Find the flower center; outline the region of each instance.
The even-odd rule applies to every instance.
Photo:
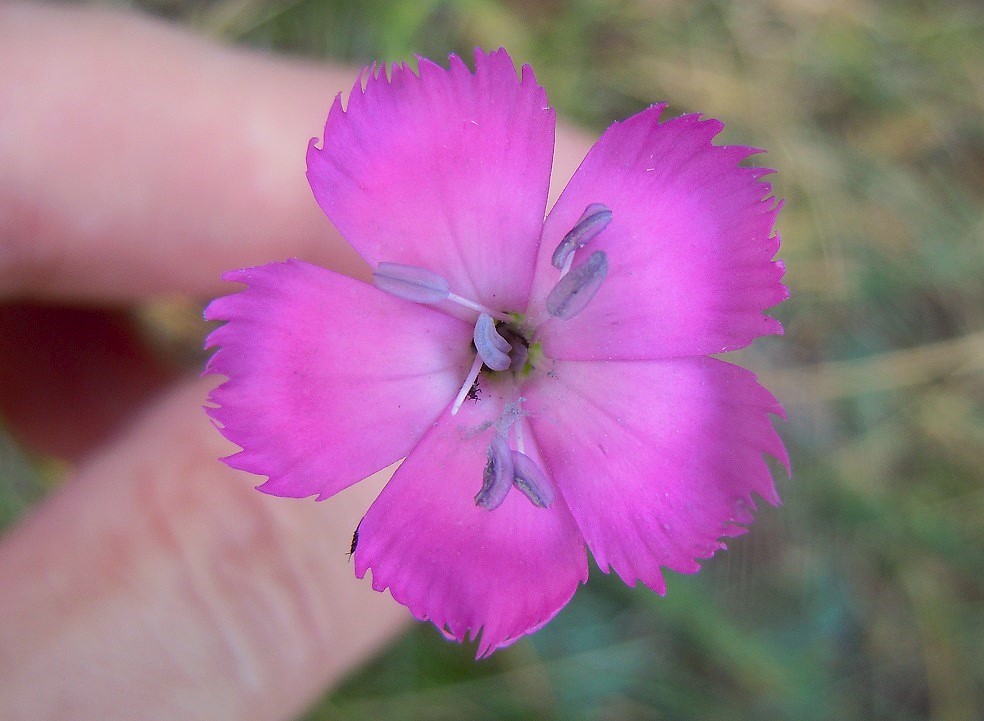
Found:
[[[532,367],[539,345],[531,345],[521,314],[507,314],[451,292],[450,284],[443,276],[421,267],[381,261],[373,274],[375,286],[388,293],[417,303],[434,304],[449,301],[478,312],[472,336],[476,355],[465,379],[451,406],[452,416],[457,413],[467,398],[477,399],[479,375],[484,367],[494,373],[507,372],[527,374]],[[605,280],[609,268],[606,252],[596,251],[577,266],[573,266],[576,253],[596,238],[612,222],[612,211],[601,203],[589,204],[575,225],[564,237],[552,255],[551,264],[560,271],[558,281],[546,297],[545,306],[550,315],[560,320],[570,320],[586,308]],[[546,508],[552,503],[554,496],[546,475],[524,450],[520,424],[515,422],[524,412],[519,409],[522,398],[509,404],[498,422],[489,425],[497,428],[488,450],[481,489],[475,497],[476,505],[491,511],[503,503],[511,487],[516,487],[536,506]],[[508,437],[511,426],[515,426],[516,450],[510,447]]]
[[[456,415],[464,401],[469,398],[476,399],[479,376],[483,368],[495,373],[509,371],[516,375],[528,373],[531,368],[531,358],[535,356],[536,346],[531,350],[529,339],[516,323],[495,322],[490,315],[484,313],[479,316],[473,331],[473,344],[476,350],[476,356],[469,371],[452,404],[451,413]]]

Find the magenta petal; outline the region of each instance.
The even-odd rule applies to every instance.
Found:
[[[534,434],[549,469],[601,569],[613,568],[630,586],[638,579],[661,594],[665,589],[660,566],[684,573],[699,570],[696,559],[707,558],[724,545],[719,538],[741,534],[754,515],[753,492],[774,505],[779,502],[763,452],[778,458],[789,467],[785,451],[769,420],[769,414],[783,414],[780,406],[749,371],[714,359],[694,357],[654,361],[564,361],[524,389]]]
[[[587,563],[583,540],[561,498],[546,509],[534,506],[520,491],[513,489],[497,509],[489,511],[475,505],[494,429],[476,432],[483,422],[498,419],[502,405],[488,398],[479,402],[467,401],[456,416],[444,415],[399,468],[360,524],[358,545],[355,553],[356,573],[361,579],[371,567],[373,589],[387,589],[420,620],[430,620],[449,637],[462,641],[479,635],[478,654],[479,658],[541,627],[569,601],[579,584],[587,579]],[[539,462],[537,451],[528,442],[525,451]]]
[[[530,311],[536,317],[546,318],[542,301],[558,279],[550,256],[590,203],[600,203],[612,210],[612,222],[591,242],[590,251],[605,251],[610,266],[606,280],[585,310],[569,322],[549,321],[540,331],[548,357],[571,359],[646,359],[717,353],[742,347],[758,336],[782,332],[780,325],[762,312],[786,298],[782,264],[772,261],[780,240],[772,233],[778,203],[767,197],[772,187],[759,179],[769,170],[739,167],[739,162],[755,152],[749,148],[713,146],[710,141],[723,128],[719,122],[687,115],[659,124],[660,105],[611,126],[587,155],[545,222]]]
[[[274,495],[327,497],[405,456],[454,397],[472,362],[471,329],[467,324],[432,309],[394,298],[368,285],[298,260],[227,273],[224,279],[248,284],[248,290],[214,300],[206,309],[206,319],[228,321],[209,335],[207,347],[218,347],[206,370],[229,377],[209,398],[218,406],[207,411],[220,425],[224,435],[244,450],[226,459],[230,466],[269,477],[261,489]]]
[[[418,77],[407,66],[394,66],[387,80],[384,68],[372,68],[352,92],[346,110],[337,97],[328,117],[322,149],[313,140],[308,151],[308,177],[317,201],[342,234],[374,268],[381,261],[419,266],[448,278],[453,292],[497,310],[522,311],[526,306],[539,234],[544,214],[554,142],[554,114],[528,66],[523,67],[521,81],[506,51],[500,50],[487,55],[477,50],[474,75],[457,56],[451,56],[449,71],[421,57]]]

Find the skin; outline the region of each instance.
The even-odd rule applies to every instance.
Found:
[[[410,621],[406,609],[354,579],[347,555],[353,530],[386,478],[379,474],[324,503],[268,497],[253,490],[259,478],[231,470],[215,460],[236,450],[215,431],[200,408],[216,379],[202,380],[146,348],[124,309],[156,297],[178,295],[204,299],[234,290],[218,280],[222,271],[296,256],[363,279],[369,271],[316,207],[304,176],[304,143],[320,133],[334,93],[350,87],[358,70],[305,63],[224,47],[147,18],[100,9],[4,3],[0,7],[0,383],[0,411],[8,428],[29,449],[66,460],[67,476],[56,491],[1,540],[0,551],[0,717],[14,719],[289,719],[380,648]],[[581,133],[562,128],[558,135],[554,197],[590,144]]]

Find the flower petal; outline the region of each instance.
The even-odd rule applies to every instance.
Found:
[[[406,455],[453,397],[468,371],[473,355],[470,326],[443,313],[389,296],[366,284],[306,263],[295,260],[227,273],[224,279],[248,284],[248,290],[214,300],[206,310],[206,319],[228,321],[209,335],[206,347],[221,347],[210,360],[206,371],[229,377],[209,398],[218,405],[207,412],[221,424],[223,434],[244,450],[225,459],[232,467],[270,477],[260,488],[275,495],[303,497],[317,493],[322,500]]]
[[[355,555],[356,574],[361,578],[371,567],[374,589],[387,589],[419,619],[430,620],[449,637],[463,642],[467,635],[476,640],[481,629],[477,655],[481,657],[543,626],[570,600],[579,583],[587,580],[587,563],[583,540],[561,498],[546,508],[535,507],[517,488],[509,492],[501,506],[490,512],[476,505],[474,498],[481,486],[488,447],[495,432],[488,424],[501,416],[502,402],[485,395],[479,402],[467,401],[456,416],[443,415],[397,471],[359,525],[359,540]],[[527,441],[524,451],[542,465],[536,447]]]
[[[712,358],[695,357],[654,361],[563,361],[524,388],[532,429],[548,467],[601,569],[613,568],[630,586],[638,579],[661,594],[665,589],[660,566],[681,572],[697,572],[697,559],[709,557],[724,545],[718,538],[742,534],[756,506],[750,494],[756,493],[772,504],[779,502],[763,453],[775,456],[789,467],[785,451],[769,420],[769,414],[782,414],[782,408],[748,371]]]
[[[554,114],[528,65],[523,67],[521,81],[508,54],[502,49],[488,55],[476,50],[474,74],[453,54],[448,71],[421,57],[418,77],[406,66],[394,65],[388,80],[384,68],[372,68],[353,90],[345,111],[338,96],[329,114],[321,150],[313,139],[308,151],[308,177],[317,201],[342,234],[373,267],[383,260],[422,267],[448,278],[453,292],[497,310],[520,311],[526,307],[536,249],[545,209],[554,140]]]
[[[755,151],[749,148],[713,146],[710,141],[723,128],[719,122],[689,115],[658,123],[662,106],[655,106],[609,128],[587,155],[545,222],[530,310],[534,317],[545,318],[544,299],[559,277],[551,262],[552,253],[591,202],[610,207],[613,220],[592,242],[589,250],[606,252],[610,269],[603,285],[584,311],[570,321],[551,320],[540,329],[546,355],[558,359],[646,359],[717,353],[742,347],[760,335],[781,333],[781,326],[762,311],[787,298],[781,262],[771,262],[780,241],[771,231],[779,206],[767,196],[772,187],[759,179],[770,171],[737,165]]]

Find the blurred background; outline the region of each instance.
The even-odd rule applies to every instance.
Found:
[[[769,149],[757,162],[776,168],[775,193],[787,201],[779,221],[792,298],[774,312],[786,326],[786,337],[765,339],[740,357],[784,403],[790,418],[778,426],[792,457],[793,477],[777,474],[784,507],[762,509],[752,530],[693,576],[670,576],[665,598],[597,573],[548,628],[478,664],[472,648],[446,643],[430,625],[419,624],[312,709],[305,721],[325,719],[929,719],[967,721],[984,718],[984,86],[984,8],[977,2],[862,0],[758,0],[733,4],[715,0],[395,0],[306,0],[285,2],[144,0],[126,3],[228,41],[300,56],[363,62],[408,60],[416,53],[440,61],[451,51],[470,59],[472,48],[506,46],[518,62],[530,63],[561,115],[596,132],[656,101],[669,101],[671,113],[702,112],[728,124],[719,141]],[[53,474],[45,461],[27,458],[5,437],[0,442],[0,522],[7,526],[48,490]],[[199,307],[190,303],[140,310],[141,323],[192,355],[200,345]]]

